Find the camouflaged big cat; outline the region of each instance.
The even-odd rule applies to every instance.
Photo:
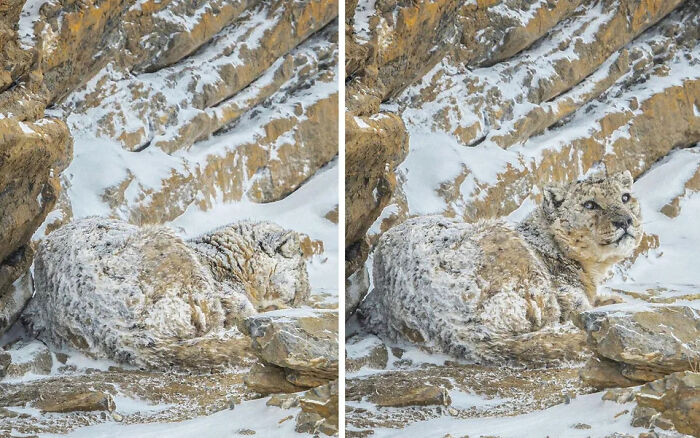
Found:
[[[393,340],[406,340],[423,346],[432,352],[442,352],[477,362],[499,362],[510,359],[523,362],[576,357],[584,340],[570,322],[575,314],[596,305],[596,288],[611,266],[632,254],[642,238],[640,206],[631,193],[633,179],[628,171],[607,177],[591,177],[581,181],[544,187],[542,204],[521,223],[513,226],[502,220],[487,220],[472,224],[437,216],[418,217],[408,220],[385,233],[376,247],[373,269],[374,288],[360,307],[358,314],[361,323],[370,331]]]

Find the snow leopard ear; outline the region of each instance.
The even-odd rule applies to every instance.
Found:
[[[565,184],[555,183],[551,183],[546,185],[543,189],[543,206],[546,212],[550,213],[556,210],[563,202],[565,198],[567,190],[567,186]]]
[[[627,171],[619,172],[611,177],[625,188],[631,189],[634,181],[632,175],[630,171],[626,170]]]

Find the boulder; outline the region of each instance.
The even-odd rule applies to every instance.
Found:
[[[0,333],[3,333],[10,328],[19,317],[21,313],[32,296],[33,292],[33,288],[31,275],[28,271],[12,283],[4,288],[0,287]]]
[[[347,340],[345,349],[346,353],[345,366],[346,372],[350,373],[358,371],[363,368],[376,369],[382,369],[386,368],[388,362],[389,356],[388,348],[381,339],[376,336],[370,335],[365,337],[361,336],[356,336]]]
[[[385,407],[430,406],[428,405],[447,406],[451,405],[451,400],[447,390],[443,387],[428,385],[419,385],[409,388],[404,388],[400,391],[392,392],[387,392],[381,396],[374,397],[373,400],[378,406]]]
[[[37,122],[24,120],[3,107],[0,100],[0,184],[0,244],[0,297],[6,294],[9,286],[25,272],[31,263],[32,251],[29,244],[32,236],[54,206],[60,188],[58,173],[67,166],[72,155],[72,141],[65,123],[55,119],[43,119]]]
[[[700,374],[696,372],[685,371],[668,375],[661,379],[645,384],[636,395],[637,407],[634,412],[633,426],[651,427],[656,426],[666,430],[670,426],[681,433],[700,437]]]
[[[245,385],[252,390],[263,395],[282,393],[295,393],[303,390],[304,388],[290,383],[286,378],[284,369],[271,364],[264,364],[256,363],[244,378]]]
[[[297,309],[288,309],[262,313],[247,318],[244,322],[245,331],[252,338],[252,349],[259,358],[268,363],[290,370],[293,378],[287,378],[293,383],[314,386],[321,382],[336,379],[338,375],[338,316],[336,311],[301,308]]]
[[[370,281],[368,270],[365,266],[361,266],[345,280],[345,320],[349,319],[358,307],[369,291]]]
[[[408,135],[403,121],[395,114],[381,113],[366,117],[349,113],[345,115],[346,123],[345,145],[346,149],[346,215],[345,245],[346,259],[346,278],[357,271],[366,259],[368,250],[363,240],[367,231],[378,217],[391,198],[397,183],[395,171],[408,152]]]
[[[298,401],[301,407],[301,411],[297,417],[295,430],[300,433],[307,433],[318,434],[319,432],[328,435],[336,435],[338,431],[339,405],[338,398],[338,381],[336,380],[312,389],[300,395]]]
[[[73,222],[51,233],[39,246],[35,260],[35,294],[22,316],[33,335],[55,348],[72,347],[92,355],[144,367],[216,368],[239,361],[246,356],[247,340],[235,327],[236,322],[256,312],[243,291],[215,280],[207,266],[201,262],[199,254],[169,228],[158,226],[140,228],[117,220],[92,217]]]
[[[53,395],[46,399],[39,400],[35,403],[36,407],[45,412],[60,413],[64,413],[80,411],[84,412],[93,411],[106,411],[110,412],[114,411],[116,406],[113,398],[110,394],[97,391],[91,391],[87,392],[70,392]]]
[[[687,370],[700,360],[700,315],[695,307],[688,305],[644,305],[638,306],[621,304],[587,311],[580,314],[576,324],[587,333],[587,341],[591,348],[597,355],[619,364],[620,372],[637,381],[647,381],[656,380],[660,375]]]

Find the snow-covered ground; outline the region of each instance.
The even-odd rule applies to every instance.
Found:
[[[267,399],[257,399],[238,404],[234,409],[221,411],[211,415],[177,423],[164,423],[134,424],[128,425],[116,423],[105,423],[78,429],[67,435],[59,435],[47,434],[42,437],[62,437],[67,436],[75,438],[116,438],[120,437],[157,438],[163,437],[180,438],[205,437],[210,438],[222,438],[251,435],[251,431],[255,432],[254,437],[277,437],[302,436],[294,431],[295,421],[289,416],[297,414],[295,410],[283,409],[272,406],[266,406]]]
[[[458,419],[447,416],[411,424],[402,430],[388,429],[376,429],[374,437],[443,437],[447,434],[465,434],[469,436],[496,436],[500,438],[539,438],[556,437],[577,438],[602,437],[617,433],[637,434],[646,430],[630,426],[632,403],[622,404],[601,400],[599,393],[578,396],[568,404],[557,405],[545,410],[522,415],[507,417],[487,417],[467,419]],[[590,428],[576,428],[577,423],[590,426]],[[484,401],[476,400],[471,402],[475,405]]]

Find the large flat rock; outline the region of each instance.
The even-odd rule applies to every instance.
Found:
[[[338,315],[336,311],[317,310],[301,308],[299,309],[288,309],[263,313],[249,317],[244,322],[245,328],[252,340],[252,350],[264,361],[291,370],[293,376],[298,377],[295,381],[299,383],[309,379],[313,382],[310,386],[317,386],[317,380],[326,381],[337,378],[338,372]],[[297,371],[301,376],[293,374]],[[306,379],[298,379],[304,375]]]

